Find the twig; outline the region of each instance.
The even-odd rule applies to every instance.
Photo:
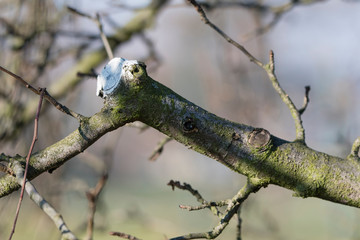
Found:
[[[110,60],[114,58],[114,56],[107,38],[103,31],[103,26],[101,23],[100,14],[98,13],[96,13],[96,17],[92,17],[91,15],[81,12],[78,10],[69,6],[67,6],[67,9],[72,12],[83,17],[85,17],[95,22],[99,29],[101,38],[108,56],[108,57]]]
[[[87,231],[85,239],[89,240],[93,239],[94,220],[96,209],[96,204],[99,196],[102,190],[106,183],[108,176],[107,172],[105,172],[99,180],[95,188],[93,188],[86,192],[86,196],[88,200],[89,212],[88,220]]]
[[[61,104],[54,98],[48,93],[46,89],[44,89],[44,92],[43,97],[56,108],[60,111],[69,115],[75,118],[79,121],[86,119],[87,118],[82,115],[73,111],[65,106]],[[33,92],[38,95],[42,94],[41,93],[41,88],[37,89],[32,86],[21,77],[4,68],[1,66],[0,65],[0,70],[8,74],[14,78],[22,83],[25,87],[30,89]]]
[[[237,237],[236,235],[237,238],[235,239],[240,240],[242,239],[241,236],[242,220],[240,215],[241,213],[241,205],[238,209],[237,214],[237,221],[238,219],[237,228]]]
[[[37,141],[38,131],[38,123],[44,94],[45,93],[45,89],[40,89],[40,97],[38,106],[36,114],[34,126],[34,130],[32,142],[26,158],[26,162],[22,185],[21,192],[18,203],[15,218],[13,224],[12,230],[9,237],[9,240],[11,240],[13,235],[15,232],[16,225],[21,205],[23,197],[28,169],[29,162],[30,158],[32,152],[36,141]]]
[[[196,206],[183,205],[179,205],[180,208],[183,209],[191,211],[199,210],[212,207],[220,207],[224,206],[228,204],[228,202],[227,200],[223,200],[223,201],[212,202],[208,202],[204,204]]]
[[[307,107],[309,102],[310,102],[309,93],[311,89],[310,86],[305,86],[305,94],[304,99],[303,106],[298,110],[301,116],[303,114]]]
[[[279,83],[275,74],[274,55],[273,51],[270,51],[270,59],[269,63],[265,65],[258,60],[241,45],[232,39],[208,19],[204,11],[198,3],[194,0],[187,0],[187,2],[191,3],[195,8],[200,15],[200,16],[203,21],[217,32],[226,40],[231,44],[236,47],[241,51],[253,62],[257,65],[265,70],[268,76],[271,81],[273,86],[280,96],[283,101],[288,107],[293,118],[295,122],[296,134],[296,139],[294,140],[301,142],[305,144],[305,131],[302,124],[301,115],[286,92],[281,88]]]
[[[96,15],[96,21],[95,21],[98,26],[98,27],[100,31],[100,35],[102,40],[108,56],[110,60],[114,58],[114,56],[109,43],[107,38],[103,31],[103,25],[101,23],[100,16],[98,12]]]
[[[242,37],[245,42],[246,41],[248,41],[250,39],[255,37],[266,33],[271,29],[278,23],[280,19],[283,14],[283,12],[281,13],[275,13],[275,15],[271,22],[270,22],[264,26],[261,27],[257,29],[253,32],[251,32]]]
[[[248,197],[252,193],[256,192],[262,187],[266,185],[258,181],[252,181],[252,179],[248,179],[247,183],[245,185],[232,199],[228,201],[228,206],[227,206],[225,214],[221,216],[218,225],[214,227],[211,231],[202,233],[193,233],[169,239],[172,240],[183,240],[203,238],[209,239],[213,239],[220,235],[227,226],[231,218],[238,212],[241,205]]]
[[[296,141],[299,141],[305,143],[305,131],[302,124],[301,115],[299,111],[294,104],[289,96],[281,87],[278,81],[277,77],[275,73],[274,55],[273,51],[270,51],[269,58],[269,62],[268,64],[264,66],[264,69],[267,73],[270,80],[271,81],[274,88],[280,96],[282,100],[287,106],[288,107],[293,118],[295,123],[296,133]]]
[[[62,217],[61,214],[56,211],[43,197],[39,194],[34,186],[26,179],[25,185],[25,189],[31,200],[33,200],[36,205],[41,208],[43,212],[49,216],[56,226],[60,231],[62,236],[62,239],[67,240],[76,240],[77,238],[70,230],[67,226]],[[23,182],[24,184],[24,171],[20,163],[16,161],[13,167],[18,183],[24,187]]]
[[[155,148],[153,152],[149,158],[150,161],[154,161],[157,160],[157,159],[161,154],[165,145],[172,140],[172,138],[167,136],[163,139],[163,140],[159,142],[158,146]]]
[[[109,234],[113,236],[118,236],[118,237],[130,240],[142,240],[136,237],[125,233],[119,232],[110,232]]]
[[[175,181],[171,180],[170,181],[167,185],[172,187],[172,191],[173,189],[174,191],[175,187],[180,189],[188,191],[196,198],[198,202],[205,205],[209,203],[201,196],[201,195],[198,191],[192,188],[190,184],[185,183],[182,185],[179,181]],[[216,206],[209,206],[210,210],[212,211],[214,215],[219,216],[223,215],[222,214],[217,208]]]
[[[98,74],[95,70],[96,69],[90,69],[92,70],[88,73],[78,72],[77,75],[79,77],[84,77],[97,78]]]
[[[259,8],[262,10],[260,11],[270,10],[274,13],[274,17],[273,18],[269,23],[264,26],[260,28],[256,29],[254,33],[247,34],[245,37],[246,40],[253,37],[261,35],[267,32],[277,24],[281,18],[285,13],[290,11],[295,5],[299,3],[299,1],[291,1],[289,2],[284,4],[284,5],[276,7],[263,6],[263,8]]]
[[[253,62],[257,65],[261,67],[263,67],[263,63],[261,62],[257,59],[241,45],[235,41],[231,38],[218,27],[209,20],[206,15],[204,11],[200,5],[194,0],[187,0],[187,2],[191,3],[195,8],[200,15],[202,20],[208,25],[221,35],[221,36],[231,44],[238,48],[241,51]]]

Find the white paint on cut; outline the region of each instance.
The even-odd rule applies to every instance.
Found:
[[[130,71],[126,71],[130,65],[137,64],[138,64],[138,60],[127,60],[123,58],[113,58],[113,59],[109,61],[109,63],[105,66],[100,75],[98,75],[97,80],[97,88],[96,92],[97,96],[99,96],[103,98],[105,98],[113,93],[117,88],[124,77],[130,77],[131,72]]]

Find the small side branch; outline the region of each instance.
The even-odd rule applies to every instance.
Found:
[[[117,236],[124,239],[133,240],[142,240],[136,237],[125,233],[119,232],[110,232],[109,234],[113,236]]]
[[[60,213],[57,212],[43,197],[39,194],[34,186],[27,180],[26,179],[25,188],[25,189],[31,200],[33,200],[36,205],[42,209],[44,213],[48,215],[53,222],[60,231],[62,236],[62,239],[67,240],[76,240],[77,238],[69,229],[63,219]],[[13,167],[16,177],[17,180],[19,184],[23,184],[24,178],[24,171],[22,167],[19,162],[15,162]]]
[[[173,191],[174,190],[176,186],[176,188],[188,191],[197,199],[197,201],[209,208],[213,213],[213,214],[217,216],[221,216],[223,214],[217,209],[216,205],[214,205],[210,206],[208,202],[203,198],[199,192],[191,187],[191,185],[186,183],[182,184],[178,181],[176,181],[170,180],[170,181],[167,185],[171,186]],[[186,206],[180,205],[180,208],[188,208],[190,207]],[[200,207],[199,209],[201,209]]]
[[[23,179],[21,185],[22,185],[21,192],[18,203],[11,233],[10,232],[9,240],[11,240],[13,235],[15,232],[16,225],[19,214],[20,209],[24,193],[26,180],[28,169],[30,157],[34,147],[37,140],[38,132],[38,123],[42,104],[43,98],[45,91],[45,89],[40,89],[40,97],[38,106],[34,123],[34,130],[32,142],[27,156],[26,159],[25,171],[24,171],[22,179]]]
[[[61,104],[54,98],[44,89],[43,97],[57,109],[60,111],[69,115],[80,121],[84,120],[87,117],[85,117],[80,114],[73,111],[65,106]],[[38,95],[41,95],[42,88],[37,89],[35,88],[26,81],[23,78],[0,66],[0,70],[8,74],[17,80],[21,83],[27,88],[31,90],[33,92]]]
[[[274,55],[273,51],[270,51],[270,59],[269,63],[265,65],[257,59],[241,45],[232,39],[225,33],[210,21],[207,17],[204,11],[200,5],[194,0],[186,0],[195,7],[196,11],[200,14],[201,19],[208,25],[218,33],[226,40],[231,44],[237,48],[242,52],[253,62],[260,67],[265,70],[273,86],[280,96],[283,101],[288,107],[293,118],[295,122],[296,134],[296,138],[295,140],[300,142],[305,143],[305,131],[303,127],[301,118],[301,114],[305,109],[300,112],[296,107],[286,92],[281,88],[276,76],[275,71],[274,59]]]
[[[158,146],[155,148],[153,152],[149,158],[150,161],[154,161],[157,160],[157,159],[161,154],[163,150],[165,145],[172,140],[172,138],[167,136],[160,142],[159,142]]]
[[[224,214],[219,216],[219,221],[218,225],[214,227],[211,231],[202,233],[193,233],[186,235],[181,236],[170,239],[171,240],[183,240],[203,238],[209,239],[213,239],[219,236],[222,232],[227,226],[232,217],[236,214],[240,214],[240,210],[241,205],[248,197],[251,193],[255,193],[262,187],[266,185],[266,184],[260,181],[254,180],[249,178],[245,185],[233,198],[228,200],[222,201],[222,203],[226,203],[227,206]],[[170,186],[175,186],[185,190],[192,190],[192,188],[189,188],[188,185],[174,184]],[[237,236],[242,236],[239,231]],[[241,223],[241,219],[238,217],[239,223]],[[240,231],[241,228],[240,226],[238,229]],[[202,209],[201,207],[198,209]]]
[[[89,240],[93,239],[94,221],[95,214],[96,210],[96,204],[99,196],[102,190],[105,185],[108,178],[108,175],[106,171],[99,180],[96,186],[85,193],[88,200],[89,210],[88,223],[87,227],[87,231],[85,239]]]
[[[198,13],[199,13],[202,21],[204,21],[204,23],[208,25],[223,37],[228,42],[236,47],[242,52],[253,62],[257,65],[261,67],[263,67],[263,63],[261,62],[257,59],[249,52],[245,49],[245,47],[235,41],[231,38],[218,27],[209,20],[206,15],[204,11],[200,5],[194,0],[187,0],[187,2],[193,5]]]
[[[298,110],[301,116],[303,114],[307,107],[309,102],[310,102],[309,93],[311,88],[309,87],[311,86],[305,86],[305,93],[304,100],[302,108],[301,108]]]
[[[110,60],[114,58],[114,56],[107,38],[103,31],[103,26],[101,22],[100,15],[98,12],[96,15],[96,17],[92,17],[91,15],[81,12],[78,10],[69,6],[66,8],[73,13],[74,13],[80,16],[85,17],[95,22],[98,27],[100,32],[100,36],[104,45],[105,49]]]
[[[305,143],[305,130],[304,130],[301,118],[301,114],[299,110],[298,111],[296,107],[289,96],[281,87],[276,76],[275,71],[274,55],[273,51],[270,51],[269,58],[269,62],[268,64],[264,66],[264,69],[267,73],[270,80],[271,81],[274,88],[280,96],[282,100],[287,106],[288,107],[293,118],[295,122],[296,134],[296,141],[299,141]],[[307,95],[310,89],[307,91]]]

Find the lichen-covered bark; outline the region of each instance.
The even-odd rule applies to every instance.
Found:
[[[233,170],[250,177],[257,177],[268,183],[275,184],[295,191],[295,196],[308,197],[316,197],[360,208],[360,166],[359,161],[351,159],[343,159],[313,150],[301,142],[289,142],[278,138],[269,134],[270,138],[257,138],[257,141],[251,142],[251,136],[255,131],[260,134],[261,130],[242,124],[232,122],[212,114],[190,102],[175,93],[171,90],[148,77],[147,82],[139,97],[143,101],[139,104],[142,106],[140,120],[164,133],[194,150],[215,159]]]
[[[62,164],[68,159],[79,153],[105,133],[132,121],[139,120],[175,139],[179,142],[198,152],[218,161],[235,171],[252,178],[256,178],[266,184],[274,184],[294,191],[296,196],[307,197],[316,197],[351,206],[360,207],[360,165],[357,158],[351,158],[343,159],[313,150],[300,141],[290,142],[271,135],[267,130],[229,121],[206,111],[180,96],[171,90],[147,76],[146,70],[142,64],[138,64],[131,67],[129,77],[123,79],[116,95],[109,99],[101,112],[95,115],[81,125],[80,128],[61,141],[33,155],[31,159],[30,178]],[[13,181],[10,176],[0,180],[0,197],[14,190]]]
[[[52,145],[32,155],[29,162],[28,179],[32,179],[44,172],[53,170],[60,166],[73,157],[79,154],[94,143],[98,139],[106,133],[120,127],[129,122],[134,121],[135,120],[126,115],[120,115],[116,112],[112,110],[115,109],[108,104],[107,103],[100,112],[83,121],[77,129],[63,139]],[[21,187],[17,182],[16,178],[10,175],[0,178],[0,197],[7,195]],[[12,161],[19,161],[25,164],[25,157],[18,156],[10,158],[4,155],[0,155],[0,162],[9,162],[9,167],[12,168]]]

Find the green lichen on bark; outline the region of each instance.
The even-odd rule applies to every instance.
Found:
[[[139,102],[142,107],[139,119],[187,146],[193,150],[217,160],[233,170],[250,177],[254,177],[293,190],[296,196],[307,197],[317,197],[336,202],[358,207],[360,206],[360,189],[359,179],[360,169],[359,164],[352,161],[348,161],[313,150],[308,147],[301,141],[290,142],[271,136],[268,142],[259,147],[249,144],[248,139],[255,128],[245,125],[231,122],[214,115],[188,101],[161,84],[148,77],[144,83],[144,87],[139,94]],[[184,129],[184,123],[189,123],[192,129]]]
[[[179,142],[198,152],[216,160],[233,170],[250,178],[257,179],[264,184],[274,184],[294,191],[296,196],[307,197],[315,197],[360,208],[360,165],[358,161],[339,158],[313,150],[300,141],[291,142],[275,137],[265,130],[229,121],[210,113],[180,96],[170,89],[149,77],[146,73],[145,66],[140,63],[129,69],[131,74],[123,82],[116,95],[106,100],[104,107],[101,111],[82,123],[78,129],[59,142],[33,155],[31,159],[32,172],[29,176],[34,177],[42,172],[58,166],[85,149],[107,132],[122,126],[128,122],[139,120],[173,138]],[[7,195],[13,186],[11,181],[4,185],[0,192],[0,196]],[[0,183],[4,183],[4,179],[0,179]]]

